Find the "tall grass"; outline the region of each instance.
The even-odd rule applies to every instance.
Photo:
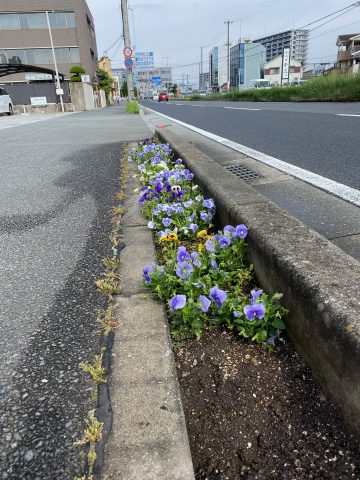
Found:
[[[333,75],[314,78],[299,87],[273,87],[269,89],[249,90],[236,91],[224,94],[217,94],[204,97],[195,95],[189,98],[192,100],[217,100],[240,101],[270,101],[274,102],[297,101],[338,101],[349,102],[360,101],[360,74],[354,75],[347,75]]]
[[[139,104],[135,101],[128,101],[126,105],[126,113],[131,114],[139,114],[140,109]]]

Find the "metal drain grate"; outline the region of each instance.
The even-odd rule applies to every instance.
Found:
[[[230,166],[226,166],[225,169],[238,176],[242,179],[246,181],[253,180],[253,179],[262,178],[262,175],[247,168],[247,167],[240,165],[232,165]]]

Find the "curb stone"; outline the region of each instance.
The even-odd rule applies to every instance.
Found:
[[[123,239],[125,246],[121,253],[120,273],[122,277],[122,293],[117,296],[114,310],[119,322],[112,351],[113,361],[110,389],[113,412],[113,428],[105,449],[105,463],[102,475],[102,480],[195,480],[179,386],[177,378],[168,325],[163,305],[145,293],[142,281],[142,269],[146,264],[155,262],[155,251],[151,232],[140,212],[137,203],[138,195],[132,191],[139,186],[131,176],[136,172],[133,166],[130,170],[129,182],[126,193],[128,197],[125,203],[127,209],[122,226]]]
[[[284,293],[283,304],[290,311],[287,323],[287,332],[295,347],[311,368],[314,375],[324,392],[337,407],[350,431],[360,438],[360,302],[359,293],[360,263],[277,206],[177,135],[169,129],[155,132],[162,142],[169,143],[172,149],[195,175],[196,181],[206,194],[213,198],[216,204],[218,221],[221,226],[228,224],[246,224],[249,229],[248,242],[250,259],[260,285],[273,295],[276,291]]]

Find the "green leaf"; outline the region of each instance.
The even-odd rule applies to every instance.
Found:
[[[275,319],[272,323],[272,325],[276,328],[281,329],[285,329],[286,327],[283,321],[279,318],[275,318]]]

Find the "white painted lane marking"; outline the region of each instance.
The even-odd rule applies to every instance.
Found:
[[[201,105],[194,105],[190,104],[190,106],[195,107],[205,108],[205,106]]]
[[[360,114],[336,114],[337,116],[352,117],[360,117]]]
[[[174,104],[176,105],[181,106],[184,104],[178,103]]]
[[[224,107],[225,109],[240,110],[258,111],[261,111],[262,109],[253,108],[237,107]]]
[[[169,120],[215,141],[234,150],[253,158],[261,162],[302,180],[305,182],[315,186],[355,205],[360,206],[360,191],[309,171],[293,165],[248,147],[211,133],[207,131],[191,125],[153,110],[149,109],[155,113],[168,119]]]

